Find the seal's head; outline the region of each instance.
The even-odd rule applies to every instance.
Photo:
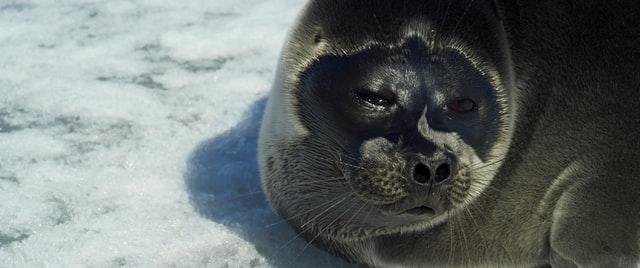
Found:
[[[511,66],[504,31],[495,5],[490,1],[435,1],[413,0],[391,1],[310,1],[286,45],[262,126],[259,156],[264,189],[273,207],[312,242],[347,243],[385,234],[422,231],[442,222],[477,198],[492,181],[509,146],[514,115]]]

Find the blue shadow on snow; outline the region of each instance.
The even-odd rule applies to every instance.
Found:
[[[238,125],[226,132],[201,143],[191,155],[188,161],[188,168],[185,177],[187,190],[190,195],[193,206],[201,215],[226,226],[254,245],[258,252],[274,267],[350,267],[347,263],[312,246],[306,246],[306,242],[295,234],[285,221],[271,210],[261,189],[256,155],[259,130],[264,109],[266,105],[266,97],[254,103],[245,114],[244,118]]]

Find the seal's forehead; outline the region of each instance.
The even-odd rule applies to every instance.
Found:
[[[347,56],[355,54],[373,47],[399,48],[410,38],[418,37],[431,49],[436,51],[442,48],[452,48],[464,54],[484,57],[490,62],[500,57],[502,46],[499,42],[501,33],[500,21],[495,11],[495,6],[491,0],[472,0],[464,1],[430,0],[315,0],[308,3],[290,37],[284,58],[286,66],[296,70],[303,70],[323,55]],[[474,49],[465,51],[469,43],[475,44]]]
[[[325,56],[348,57],[373,48],[385,48],[389,51],[403,47],[408,40],[421,40],[430,53],[438,54],[444,51],[455,51],[464,56],[485,74],[502,73],[508,77],[508,53],[504,31],[492,0],[470,0],[466,1],[434,0],[316,0],[308,3],[291,34],[284,51],[282,59],[282,65],[285,75],[283,80],[285,91],[295,91],[299,76]]]
[[[462,1],[440,0],[318,0],[310,2],[303,17],[307,27],[314,27],[322,30],[324,35],[333,42],[341,42],[340,47],[344,48],[350,45],[375,40],[386,44],[395,43],[402,39],[409,26],[411,30],[420,32],[439,31],[443,36],[466,30],[471,26],[475,28],[490,28],[495,25],[498,17],[494,2],[490,0],[470,0]]]

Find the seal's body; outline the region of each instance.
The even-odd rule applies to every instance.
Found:
[[[496,3],[484,0],[458,1],[326,1],[311,1],[300,18],[284,50],[262,126],[259,155],[263,187],[273,207],[310,241],[352,260],[375,266],[617,266],[631,266],[639,261],[640,248],[640,146],[636,141],[640,127],[640,25],[635,20],[640,4],[630,1],[612,3],[595,1],[540,1]]]

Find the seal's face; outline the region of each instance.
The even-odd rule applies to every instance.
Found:
[[[261,169],[265,191],[274,208],[312,242],[348,242],[385,234],[423,230],[442,222],[477,198],[491,182],[508,148],[513,119],[508,58],[495,13],[491,6],[469,10],[469,6],[449,6],[448,12],[464,14],[476,23],[468,25],[452,19],[451,24],[422,17],[435,12],[426,1],[386,1],[415,8],[415,14],[404,9],[401,14],[393,14],[394,6],[385,12],[393,19],[384,30],[362,33],[344,26],[357,21],[366,25],[379,23],[375,11],[362,10],[343,2],[324,4],[312,2],[294,34],[294,40],[285,55],[280,77],[272,94],[261,134]],[[331,14],[332,19],[320,20],[322,14]],[[483,46],[472,44],[485,37]],[[472,39],[459,38],[469,32]]]
[[[305,141],[315,146],[334,149],[334,153],[315,158],[316,154],[310,153],[305,157],[319,163],[317,172],[332,162],[334,171],[324,185],[332,188],[333,197],[345,196],[343,201],[333,209],[334,213],[344,212],[347,218],[334,218],[345,231],[339,234],[345,238],[352,236],[349,230],[410,228],[415,225],[433,224],[453,209],[460,206],[482,191],[493,174],[489,153],[497,141],[500,130],[500,106],[496,91],[487,78],[459,53],[448,49],[435,51],[425,46],[420,40],[409,38],[399,47],[390,49],[375,47],[347,57],[323,57],[306,72],[300,82],[299,99],[302,121],[307,123],[311,133]]]

